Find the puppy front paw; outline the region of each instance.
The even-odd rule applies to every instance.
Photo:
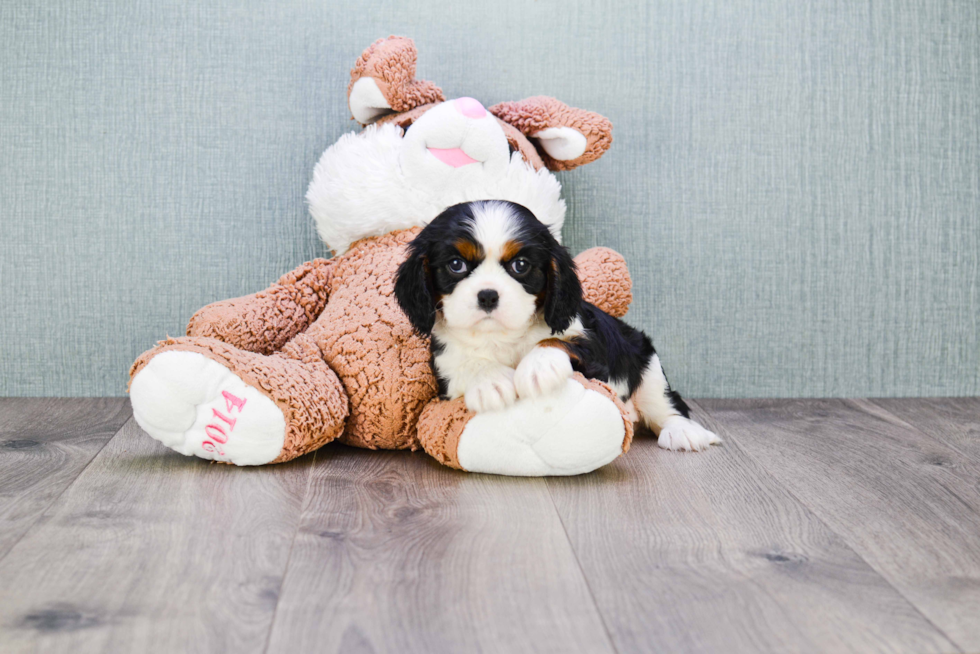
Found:
[[[465,402],[468,409],[476,413],[501,410],[515,403],[517,398],[514,382],[514,369],[504,368],[480,379],[465,392]]]
[[[522,398],[533,398],[553,393],[564,387],[566,381],[573,373],[569,356],[564,350],[554,347],[536,347],[522,359],[517,368],[514,377],[514,382],[518,395]]]
[[[658,440],[658,446],[664,449],[676,451],[701,451],[707,449],[710,445],[722,443],[720,437],[693,421],[678,415],[667,420],[660,432]]]

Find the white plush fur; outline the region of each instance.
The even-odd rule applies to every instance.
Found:
[[[179,453],[243,466],[269,463],[280,454],[284,442],[285,422],[283,414],[274,402],[258,390],[247,384],[222,365],[196,352],[168,351],[157,355],[135,376],[129,389],[135,420],[149,435]],[[230,403],[223,391],[229,392],[234,400]]]
[[[606,397],[572,380],[566,380],[564,390],[532,400],[523,400],[503,410],[479,414],[471,418],[460,437],[457,453],[460,465],[467,471],[522,476],[573,475],[588,472],[607,464],[622,454],[625,426],[618,407]]]
[[[533,133],[532,138],[538,139],[541,146],[549,156],[557,160],[567,161],[579,158],[584,154],[587,146],[587,139],[582,133],[572,127],[552,127]]]
[[[383,115],[391,113],[391,108],[374,79],[368,77],[364,77],[355,82],[351,90],[348,103],[351,112],[355,119],[362,124],[372,123]]]
[[[337,255],[345,252],[354,241],[428,223],[446,208],[461,202],[486,199],[509,200],[527,207],[548,227],[559,241],[566,208],[560,196],[560,185],[554,175],[545,169],[535,170],[522,159],[519,153],[509,154],[503,131],[492,114],[480,119],[465,118],[448,102],[429,111],[413,124],[405,136],[400,128],[390,123],[366,128],[363,132],[346,134],[324,152],[316,166],[306,197],[321,238]],[[454,169],[425,150],[429,148],[459,148],[479,162]]]

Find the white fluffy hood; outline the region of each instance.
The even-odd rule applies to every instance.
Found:
[[[426,225],[446,208],[461,202],[488,199],[508,200],[525,206],[547,225],[559,241],[566,208],[560,196],[560,184],[553,174],[544,169],[535,170],[524,161],[519,153],[510,154],[502,131],[495,121],[461,123],[438,107],[429,111],[404,134],[401,128],[391,123],[366,128],[362,133],[347,133],[324,152],[316,166],[306,197],[320,237],[335,254],[342,254],[357,240],[402,229]],[[459,147],[478,162],[454,168],[435,157],[426,148]]]

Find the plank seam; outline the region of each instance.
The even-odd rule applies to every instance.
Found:
[[[49,511],[78,480],[112,440],[133,420],[133,416],[131,415],[102,445],[90,458],[71,481],[54,497],[44,509],[38,512],[37,516],[29,526],[10,546],[0,557],[0,561],[6,558],[27,535],[33,532],[33,530]]]
[[[715,418],[707,408],[701,405],[695,400],[685,399],[689,404],[693,404],[701,414],[711,419],[716,432],[724,430],[725,446],[729,443],[735,444],[743,455],[751,461],[777,485],[809,512],[814,518],[826,527],[828,531],[838,537],[843,545],[862,561],[899,595],[917,613],[955,648],[958,653],[962,654],[966,651],[942,629],[911,600],[901,589],[897,587],[886,574],[869,561],[854,547],[846,536],[831,527],[818,512],[778,479],[765,465],[740,444],[734,434],[725,428],[723,422]]]
[[[276,605],[272,613],[270,624],[263,653],[266,654],[271,646],[271,641],[282,593],[284,583],[287,576],[293,553],[297,537],[303,525],[306,512],[311,495],[311,491],[313,478],[313,472],[316,466],[316,459],[318,455],[318,450],[313,451],[313,460],[309,467],[307,483],[295,530],[292,536],[286,562],[281,576],[276,598]]]
[[[911,429],[925,436],[932,441],[950,449],[963,457],[970,462],[977,462],[976,457],[971,454],[962,451],[951,441],[934,436],[918,426],[906,420],[880,404],[878,400],[892,398],[865,398],[864,400],[878,409],[884,412],[902,424],[907,426]],[[930,398],[908,398],[913,400],[922,399],[932,399]],[[963,399],[961,398],[939,398],[942,399]],[[966,399],[973,399],[972,397]]]
[[[565,538],[587,590],[601,624],[606,635],[612,652],[618,654],[619,652],[601,609],[597,601],[591,584],[585,572],[574,546],[569,535],[560,512],[557,507],[551,488],[546,478],[545,483],[548,493],[549,498],[555,511],[555,514],[562,528],[562,532]]]

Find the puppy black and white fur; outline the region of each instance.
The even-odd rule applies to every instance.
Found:
[[[453,205],[433,220],[408,246],[408,257],[398,270],[395,286],[396,299],[418,332],[431,337],[432,361],[442,399],[465,397],[466,406],[474,413],[504,409],[520,398],[533,398],[562,390],[573,370],[609,384],[657,436],[661,448],[700,451],[721,439],[691,420],[688,407],[668,383],[650,338],[584,300],[573,260],[545,226],[524,206],[502,201],[481,201]]]

